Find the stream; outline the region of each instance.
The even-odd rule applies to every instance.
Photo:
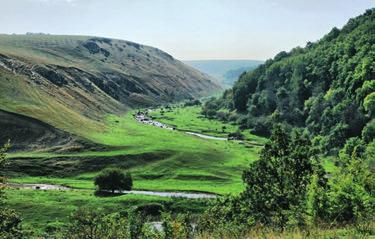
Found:
[[[183,192],[166,192],[156,191],[134,190],[128,191],[118,191],[117,193],[125,194],[148,195],[152,196],[169,197],[179,198],[198,199],[206,199],[215,198],[218,196],[214,194],[205,193]],[[50,184],[31,184],[23,183],[25,184],[17,183],[6,183],[6,186],[13,188],[23,189],[42,190],[59,190],[61,191],[72,190],[75,188],[72,188],[60,185]],[[143,113],[138,113],[133,116],[138,122],[169,130],[176,130],[176,128],[170,126],[160,122],[153,120]],[[206,139],[219,140],[225,141],[229,139],[223,137],[219,137],[193,132],[188,132],[188,131],[184,133]],[[80,190],[79,188],[75,190]]]
[[[143,113],[138,113],[134,115],[134,116],[137,121],[141,123],[150,125],[158,127],[165,129],[171,130],[175,130],[177,129],[166,124],[153,120]],[[219,137],[208,135],[203,134],[194,132],[184,131],[187,134],[195,136],[206,139],[219,140],[223,140],[221,141],[228,140],[228,138],[224,137]]]
[[[219,137],[207,135],[194,132],[184,132],[187,134],[193,135],[198,137],[207,139],[220,140],[228,140],[228,138],[223,137]]]
[[[206,199],[215,198],[218,196],[214,194],[205,193],[183,192],[165,192],[155,191],[135,190],[131,190],[129,191],[118,191],[115,193],[124,194],[147,195],[151,196],[170,197],[178,198],[199,199]],[[63,191],[72,190],[75,188],[72,188],[60,185],[50,184],[30,184],[10,183],[5,184],[5,185],[11,188],[39,190],[56,190]],[[77,190],[83,190],[81,189],[74,189]]]

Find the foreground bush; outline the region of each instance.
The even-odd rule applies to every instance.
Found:
[[[212,231],[203,231],[197,230],[194,222],[189,215],[181,214],[174,217],[168,213],[163,213],[160,221],[161,227],[157,228],[145,218],[133,211],[124,214],[120,213],[104,214],[99,210],[94,212],[89,210],[80,209],[72,216],[68,225],[53,233],[49,233],[46,238],[65,239],[163,239],[207,239],[211,238],[224,239],[238,239],[247,238],[251,239],[262,238],[302,238],[367,238],[369,232],[363,232],[354,226],[336,227],[332,227],[320,224],[314,227],[308,228],[296,228],[283,230],[262,226],[258,224],[252,227],[247,227],[229,222],[218,226]],[[375,224],[373,221],[370,225],[374,233]]]
[[[274,131],[269,141],[261,152],[259,160],[251,164],[248,170],[244,171],[243,178],[246,188],[238,197],[225,197],[219,199],[211,205],[203,215],[199,223],[199,230],[202,235],[208,235],[220,238],[243,238],[261,225],[263,232],[271,231],[271,233],[280,232],[280,233],[298,231],[302,238],[312,230],[325,229],[331,232],[331,228],[350,228],[356,231],[352,233],[347,231],[344,233],[366,235],[375,234],[374,228],[375,214],[375,180],[369,166],[371,161],[372,153],[364,148],[361,140],[353,139],[349,140],[346,146],[340,154],[340,167],[329,178],[321,166],[309,139],[298,131],[291,135],[287,134],[283,128],[279,126]]]
[[[9,209],[5,207],[5,202],[4,187],[0,184],[0,239],[15,238],[22,238],[21,217],[13,210]],[[7,162],[6,155],[6,151],[10,148],[10,144],[8,141],[0,150],[0,183],[6,183],[6,178],[2,173],[4,172],[3,168],[4,168]]]
[[[162,213],[161,229],[156,227],[146,218],[135,211],[130,210],[128,213],[119,213],[105,214],[100,210],[95,211],[84,209],[80,209],[71,216],[68,226],[60,228],[54,232],[49,234],[47,238],[66,239],[188,239],[193,238],[194,230],[189,216],[181,214],[174,218],[169,213]]]

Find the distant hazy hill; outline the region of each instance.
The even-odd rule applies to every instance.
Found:
[[[158,49],[127,41],[85,36],[62,36],[35,34],[26,35],[0,35],[0,110],[35,118],[34,125],[41,121],[61,129],[77,131],[79,127],[73,126],[85,124],[86,132],[93,128],[98,129],[102,128],[102,119],[109,113],[119,114],[131,108],[148,106],[185,99],[206,96],[222,88],[210,77],[175,59],[170,55]],[[26,118],[14,119],[18,117],[14,114],[7,116],[8,120],[0,121],[0,131],[10,123],[17,122],[25,122]],[[46,126],[39,126],[40,129],[50,128]],[[82,132],[73,132],[78,134]]]
[[[237,80],[241,73],[254,69],[259,65],[263,63],[263,61],[253,60],[194,60],[192,61],[183,61],[187,64],[199,70],[216,78],[220,83],[224,87],[229,87],[233,85],[236,80]]]

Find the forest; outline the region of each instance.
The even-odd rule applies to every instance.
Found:
[[[255,70],[242,74],[232,89],[226,91],[221,99],[213,99],[206,103],[204,110],[206,116],[221,118],[238,123],[244,129],[250,129],[252,133],[269,136],[273,125],[282,123],[290,128],[301,128],[310,134],[314,145],[320,153],[335,154],[345,145],[347,140],[359,140],[367,145],[372,143],[375,133],[375,61],[375,9],[369,9],[363,15],[352,19],[341,29],[333,28],[330,32],[317,42],[308,42],[305,48],[297,47],[288,52],[280,52],[274,58],[267,61]],[[223,108],[228,110],[225,115],[218,110]],[[233,116],[232,112],[237,112]]]

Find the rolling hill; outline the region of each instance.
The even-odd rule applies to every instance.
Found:
[[[192,60],[183,62],[213,77],[225,88],[232,87],[234,83],[243,72],[255,69],[258,66],[263,63],[263,61],[255,60]]]
[[[13,113],[13,118],[20,114],[18,118],[22,121],[24,116],[33,118],[38,122],[46,123],[61,130],[84,136],[87,132],[104,130],[103,118],[109,114],[119,114],[135,108],[158,105],[164,103],[206,96],[222,89],[212,78],[175,59],[170,55],[158,49],[127,41],[96,37],[82,36],[63,36],[40,34],[28,34],[26,35],[0,35],[0,110]],[[4,128],[6,124],[0,124],[0,130],[7,132]]]

